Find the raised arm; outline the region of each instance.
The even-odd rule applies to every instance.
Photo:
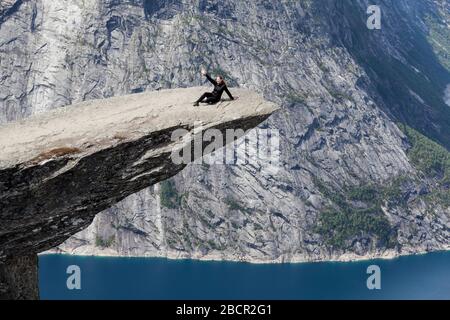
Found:
[[[205,74],[206,78],[214,85],[216,86],[217,84],[217,82],[207,74]]]
[[[227,87],[225,87],[225,91],[232,101],[233,99],[234,101],[234,98]]]

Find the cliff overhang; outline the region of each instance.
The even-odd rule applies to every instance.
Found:
[[[172,154],[185,147],[187,142],[181,143],[173,138],[173,133],[181,128],[193,137],[202,132],[194,132],[200,123],[202,130],[215,129],[223,131],[230,129],[240,129],[247,131],[267,119],[277,108],[254,92],[242,89],[232,90],[240,99],[233,101],[223,101],[215,105],[192,106],[192,102],[205,88],[195,88],[166,90],[85,102],[59,109],[0,127],[0,217],[0,297],[11,298],[38,298],[36,254],[59,245],[72,235],[89,226],[96,214],[106,209],[130,195],[179,173],[187,164],[173,162]],[[20,270],[29,277],[10,276]],[[22,280],[32,284],[25,286]]]

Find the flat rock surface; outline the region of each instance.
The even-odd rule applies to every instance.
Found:
[[[2,151],[0,155],[0,168],[5,168],[30,161],[39,160],[45,160],[46,154],[53,151],[57,153],[83,153],[108,147],[121,141],[136,139],[147,133],[177,126],[199,123],[206,125],[232,121],[237,119],[270,114],[276,109],[274,105],[263,100],[261,96],[251,91],[243,89],[232,89],[233,93],[240,98],[234,101],[223,101],[215,105],[208,105],[202,104],[198,107],[193,107],[193,102],[208,88],[200,87],[193,88],[165,90],[84,102],[79,104],[34,116],[25,120],[5,125],[0,128],[0,144]]]

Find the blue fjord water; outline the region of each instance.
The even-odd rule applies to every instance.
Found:
[[[79,257],[63,255],[45,255],[40,257],[39,264],[41,299],[48,299],[196,299],[376,299],[450,299],[450,252],[440,252],[423,255],[401,257],[397,259],[342,263],[331,262],[294,264],[269,264],[257,265],[244,263],[222,262],[203,262],[187,260],[171,260],[152,258],[123,258]],[[368,277],[367,268],[371,265],[378,265],[381,269],[381,290],[368,290],[366,283]],[[81,271],[81,290],[67,290],[66,280],[69,276],[66,272],[70,265],[79,266]]]

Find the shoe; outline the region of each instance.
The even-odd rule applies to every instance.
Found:
[[[196,101],[193,105],[194,107],[198,107],[199,105],[198,101],[197,103]]]

